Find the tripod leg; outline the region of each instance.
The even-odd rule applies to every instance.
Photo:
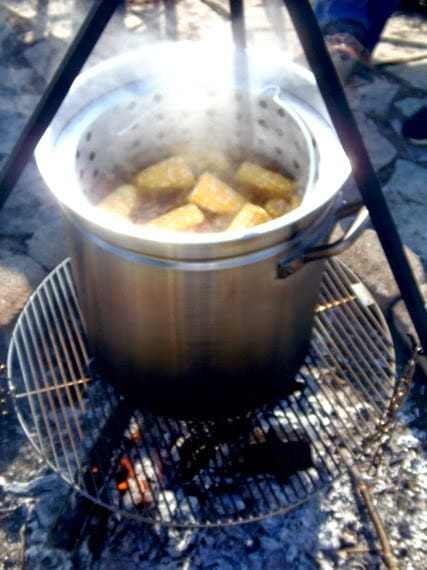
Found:
[[[382,246],[425,353],[427,353],[427,310],[403,248],[402,242],[382,191],[380,183],[373,167],[356,122],[333,64],[325,46],[324,40],[312,9],[309,0],[284,0],[294,25],[309,64],[316,78],[319,89],[341,143],[351,162],[355,181],[368,209],[373,226],[377,233]]]
[[[0,209],[15,185],[32,154],[36,145],[64,99],[72,83],[87,59],[112,16],[120,0],[94,0],[92,5],[83,23],[36,107],[23,130],[17,142],[5,162],[0,175]]]

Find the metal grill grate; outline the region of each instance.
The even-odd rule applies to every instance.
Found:
[[[309,354],[296,379],[293,393],[286,399],[237,419],[218,422],[184,422],[156,416],[130,408],[130,404],[119,397],[111,386],[91,372],[89,354],[68,259],[52,272],[34,293],[21,314],[14,331],[8,354],[8,368],[15,407],[22,426],[33,445],[50,467],[75,489],[96,503],[140,521],[183,527],[242,523],[285,512],[309,499],[332,482],[354,461],[363,455],[389,404],[395,377],[394,352],[390,334],[381,312],[360,280],[340,260],[328,261],[324,275]]]

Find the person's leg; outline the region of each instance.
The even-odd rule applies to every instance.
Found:
[[[368,0],[367,5],[367,19],[366,34],[363,43],[368,50],[372,51],[378,42],[384,27],[388,19],[399,7],[399,0]]]
[[[374,49],[378,41],[382,31],[388,19],[399,7],[399,0],[317,0],[314,9],[315,14],[324,35],[329,35],[346,32],[350,33],[370,51]]]
[[[320,27],[328,45],[338,72],[344,82],[357,67],[362,71],[364,66],[369,65],[370,55],[377,43],[387,20],[398,7],[400,0],[317,0],[314,7],[314,11]]]
[[[368,27],[368,0],[317,0],[313,10],[315,14],[331,55],[337,71],[342,81],[345,82],[355,69],[368,63],[370,54],[365,48],[363,43]]]
[[[366,31],[369,27],[368,12],[368,0],[317,0],[314,9],[315,14],[324,35],[332,35],[338,33],[350,33],[361,42],[364,38]]]

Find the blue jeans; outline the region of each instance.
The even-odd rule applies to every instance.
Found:
[[[377,43],[387,20],[399,6],[399,0],[316,0],[314,11],[320,26],[324,33],[337,33],[347,31],[346,23],[351,25],[348,31],[352,31],[351,24],[355,25],[355,29],[360,30],[360,32],[355,34],[357,38],[367,48],[372,51]]]

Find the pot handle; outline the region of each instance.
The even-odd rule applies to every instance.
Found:
[[[334,242],[310,247],[300,256],[296,259],[292,261],[288,260],[278,263],[278,277],[283,278],[292,274],[304,264],[312,261],[324,259],[340,254],[352,245],[365,229],[369,221],[369,212],[362,202],[358,202],[353,204],[344,204],[337,212],[336,217],[336,221],[343,219],[351,215],[356,214],[355,218],[342,236]]]

